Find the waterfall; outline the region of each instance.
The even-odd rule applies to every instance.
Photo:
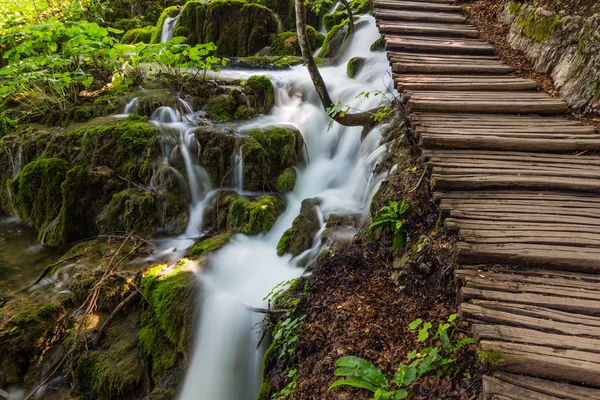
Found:
[[[263,349],[256,349],[258,338],[256,325],[264,318],[247,310],[247,306],[264,307],[263,297],[277,284],[303,274],[298,257],[292,260],[290,255],[278,257],[276,251],[277,241],[298,215],[302,199],[317,197],[321,200],[318,212],[323,226],[330,213],[367,214],[370,200],[384,176],[373,174],[374,168],[386,151],[385,146],[380,145],[380,128],[376,128],[361,142],[361,127],[344,127],[336,124],[329,130],[329,118],[323,110],[306,69],[299,66],[275,74],[265,72],[272,80],[276,88],[275,105],[271,114],[242,124],[240,130],[275,124],[290,124],[296,126],[303,136],[310,161],[298,168],[296,185],[293,192],[286,194],[287,208],[268,233],[254,236],[235,235],[230,243],[214,254],[209,264],[199,275],[202,295],[199,300],[200,317],[190,364],[180,395],[181,400],[254,400],[259,390]],[[368,110],[383,104],[380,96],[356,99],[359,92],[390,89],[390,79],[388,60],[384,52],[369,52],[369,47],[379,36],[373,16],[362,17],[366,22],[357,31],[338,65],[320,68],[332,98],[361,110]],[[207,201],[205,197],[193,207],[187,234],[201,232],[201,215]],[[365,65],[354,80],[346,77],[346,61],[352,57],[368,55]],[[304,262],[314,259],[321,243],[319,231],[315,238],[313,247],[301,256]],[[222,71],[221,77],[245,78],[257,71]],[[241,190],[241,166],[236,172],[236,187]]]
[[[163,25],[161,33],[161,43],[164,43],[168,41],[172,38],[173,38],[174,33],[174,29],[180,16],[180,14],[179,14],[174,17],[166,17],[164,22]]]

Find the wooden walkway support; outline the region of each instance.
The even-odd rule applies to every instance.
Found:
[[[413,133],[419,140],[431,177],[434,199],[439,202],[446,229],[457,234],[457,268],[455,272],[461,316],[473,322],[473,334],[481,348],[499,356],[498,372],[484,377],[482,398],[486,400],[561,399],[600,399],[600,157],[588,154],[600,150],[600,137],[595,128],[569,118],[569,108],[563,100],[540,91],[534,81],[514,76],[512,68],[496,57],[493,46],[480,39],[476,28],[468,24],[455,0],[375,0],[375,15],[380,32],[384,37],[396,87],[401,92]]]

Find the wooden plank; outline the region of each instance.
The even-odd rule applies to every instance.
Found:
[[[417,36],[404,37],[398,36],[391,36],[385,35],[386,50],[408,50],[424,52],[433,52],[461,54],[494,54],[494,48],[486,42],[480,41],[473,39],[454,39],[450,38],[433,40],[433,38]]]
[[[511,312],[484,307],[476,304],[462,303],[460,306],[460,312],[461,316],[470,320],[492,323],[497,323],[510,326],[519,326],[527,328],[578,336],[586,336],[600,338],[600,327],[589,326],[579,323],[570,323],[557,321],[552,314],[549,318],[538,318]],[[551,312],[555,310],[547,310]]]
[[[511,189],[554,190],[577,191],[600,193],[600,180],[596,179],[577,179],[565,177],[545,177],[542,181],[539,176],[497,175],[490,174],[460,175],[444,175],[432,174],[431,181],[434,189],[439,190],[462,190],[466,189],[475,190],[492,189],[490,188],[502,189],[513,188]]]
[[[486,200],[509,201],[515,200],[522,201],[536,200],[541,201],[568,202],[589,203],[600,205],[600,198],[593,196],[583,194],[579,195],[554,192],[533,192],[516,191],[500,192],[496,191],[492,192],[463,192],[456,191],[452,192],[438,192],[434,193],[434,200],[439,201],[445,199],[449,201],[454,200],[459,201],[464,199],[473,200]]]
[[[461,229],[458,234],[461,241],[476,243],[519,243],[542,244],[557,244],[555,245],[565,244],[578,247],[587,247],[585,246],[595,247],[600,245],[600,234],[579,233],[575,235],[563,232],[559,232],[532,230],[528,231],[522,230],[498,230],[476,229]]]
[[[512,374],[504,372],[495,372],[494,377],[500,380],[528,389],[533,390],[550,395],[555,395],[560,397],[560,398],[572,400],[600,400],[600,390],[550,381],[540,379],[526,376]]]
[[[542,154],[513,151],[468,151],[446,150],[424,150],[423,153],[427,158],[437,157],[438,158],[453,158],[489,160],[503,160],[512,161],[510,160],[533,162],[533,163],[544,162],[558,163],[566,161],[570,163],[575,163],[600,165],[600,157],[594,156],[583,156],[552,154]]]
[[[457,5],[444,4],[429,2],[405,1],[398,1],[376,0],[374,3],[374,9],[384,9],[407,10],[427,11],[446,12],[455,12],[457,13],[462,11],[462,7]]]
[[[511,230],[517,231],[534,229],[541,232],[554,232],[558,230],[565,232],[571,232],[575,234],[580,233],[591,233],[595,234],[600,233],[600,227],[598,226],[563,223],[555,223],[551,221],[544,223],[509,221],[499,221],[480,219],[470,219],[446,218],[444,222],[446,230],[453,232],[462,229],[468,229],[479,230],[486,229]]]
[[[479,135],[442,135],[424,134],[420,136],[419,144],[424,148],[441,149],[445,148],[462,149],[470,150],[475,149],[498,150],[523,150],[535,152],[549,152],[558,151],[562,152],[573,151],[586,151],[584,150],[596,151],[600,150],[600,138],[562,137],[523,138],[516,135],[505,137],[496,137]]]
[[[464,280],[475,277],[497,281],[517,282],[524,283],[539,284],[571,288],[576,287],[580,289],[585,289],[593,291],[597,291],[599,287],[597,280],[591,281],[582,280],[582,273],[576,278],[550,277],[542,275],[534,276],[521,274],[518,270],[513,271],[502,269],[502,272],[491,270],[459,269],[461,270],[455,270],[455,279]],[[558,232],[553,232],[557,234]]]
[[[494,280],[472,276],[463,278],[466,287],[471,288],[484,290],[499,291],[510,293],[529,293],[553,296],[568,297],[600,301],[600,291],[578,288],[574,285],[567,287],[556,286],[541,284],[536,284],[524,282],[510,281]]]
[[[531,90],[536,88],[537,84],[535,81],[513,77],[507,77],[495,75],[471,75],[467,76],[437,75],[403,75],[400,77],[396,77],[395,82],[398,90],[455,90],[464,91],[481,90],[500,91]],[[452,129],[446,128],[441,123],[439,129]],[[461,128],[452,128],[459,131],[465,127],[461,125]],[[484,130],[486,128],[482,127],[478,129]]]
[[[478,244],[459,242],[457,246],[457,259],[459,263],[507,263],[542,266],[546,268],[555,268],[567,270],[590,271],[600,271],[600,254],[594,249],[569,246],[524,244]],[[577,311],[575,308],[570,311]]]
[[[409,111],[425,111],[448,112],[447,113],[464,111],[466,109],[474,113],[479,113],[498,112],[510,114],[521,113],[532,113],[546,115],[550,115],[563,114],[568,112],[568,107],[565,102],[549,100],[543,102],[539,100],[523,101],[513,100],[515,101],[505,100],[498,101],[490,100],[483,101],[474,99],[472,100],[453,101],[435,100],[412,100],[408,102]]]
[[[499,57],[495,55],[469,55],[461,54],[461,55],[442,53],[420,53],[396,51],[390,51],[386,54],[388,59],[412,60],[423,61],[430,61],[434,60],[443,61],[441,60],[458,62],[475,61],[483,61],[485,62],[500,61]],[[425,114],[431,116],[435,115],[440,116],[439,114]]]
[[[433,174],[448,175],[476,175],[480,174],[493,175],[510,175],[529,176],[552,177],[572,177],[594,179],[600,178],[600,176],[597,171],[587,171],[580,169],[571,169],[560,166],[556,167],[546,166],[521,170],[517,168],[511,168],[509,165],[504,168],[482,168],[481,166],[469,167],[459,167],[453,168],[433,166]]]
[[[452,216],[459,217],[473,213],[473,215],[478,215],[482,213],[490,213],[493,220],[497,216],[514,215],[514,220],[520,220],[520,215],[522,214],[543,216],[545,218],[558,215],[563,216],[588,217],[594,218],[600,223],[600,209],[592,207],[585,208],[579,207],[558,207],[553,205],[537,204],[519,204],[515,205],[505,204],[499,204],[477,203],[465,204],[467,205],[441,203],[441,210],[452,215]],[[572,221],[577,222],[585,223],[582,221]]]
[[[500,352],[506,360],[501,363],[501,369],[509,372],[553,379],[567,380],[595,385],[600,385],[600,360],[597,355],[593,353],[569,350],[559,350],[542,346],[536,346],[502,342],[488,341],[482,341],[479,346],[485,351],[493,351]]]
[[[545,394],[509,383],[488,375],[483,376],[483,400],[562,400],[560,398]]]
[[[392,71],[395,73],[438,73],[442,74],[449,73],[467,73],[472,74],[476,73],[487,74],[506,74],[513,71],[512,67],[500,64],[496,65],[474,64],[470,64],[466,65],[462,64],[430,64],[398,62],[393,62],[392,67]]]
[[[447,36],[478,38],[479,34],[477,30],[468,27],[468,25],[433,24],[421,23],[412,23],[408,22],[400,23],[388,23],[379,24],[379,31],[383,34],[405,34]]]
[[[400,11],[402,10],[383,10],[375,9],[374,14],[375,18],[382,20],[405,21],[439,22],[458,23],[463,23],[467,20],[462,16],[458,14],[452,13],[428,12]]]

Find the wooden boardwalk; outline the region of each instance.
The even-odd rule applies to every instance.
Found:
[[[600,157],[588,154],[600,150],[600,137],[594,128],[568,118],[569,109],[564,101],[538,90],[536,82],[518,77],[495,55],[493,46],[479,38],[477,29],[466,22],[461,9],[453,0],[375,0],[375,14],[379,28],[384,37],[396,87],[403,95],[403,101],[413,132],[419,140],[429,169],[435,199],[439,201],[446,228],[458,235],[456,280],[460,288],[458,295],[461,316],[473,322],[473,334],[482,350],[497,351],[500,361],[497,372],[484,378],[483,399],[507,400],[540,399],[600,399],[600,188]]]

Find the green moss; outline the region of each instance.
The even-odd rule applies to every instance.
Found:
[[[484,364],[494,366],[498,366],[509,360],[508,359],[507,355],[503,352],[496,350],[485,350],[477,349],[477,353],[479,361]]]
[[[370,47],[370,51],[381,51],[385,50],[385,40],[383,37],[379,37]]]
[[[21,383],[28,369],[37,369],[37,362],[41,362],[45,351],[64,333],[66,311],[63,307],[52,304],[30,307],[19,312],[10,319],[6,319],[0,328],[0,351],[2,355],[0,359],[0,386],[5,387]]]
[[[346,19],[341,23],[332,27],[328,32],[323,43],[323,45],[317,57],[324,58],[334,58],[341,54],[343,50],[347,43],[348,20]]]
[[[157,27],[151,26],[146,26],[148,27],[130,29],[126,32],[121,39],[121,43],[127,44],[146,43],[151,43],[152,37],[155,33]]]
[[[189,253],[192,256],[198,256],[205,255],[218,249],[224,246],[229,240],[231,236],[231,232],[227,232],[213,236],[204,238],[193,246]]]
[[[216,97],[211,98],[207,103],[205,108],[211,118],[217,121],[227,121],[233,119],[236,108],[236,102],[232,95],[227,94],[223,94]]]
[[[256,116],[256,112],[252,107],[248,108],[248,107],[244,105],[239,105],[241,106],[238,106],[234,114],[234,119],[250,119]]]
[[[255,191],[264,191],[269,185],[273,185],[278,176],[287,168],[297,165],[301,160],[303,141],[301,134],[295,128],[281,127],[274,126],[262,129],[257,129],[251,130],[243,143],[244,167],[244,189]]]
[[[300,213],[294,220],[291,228],[284,232],[277,246],[277,252],[279,256],[289,252],[295,257],[311,247],[316,233],[320,228],[319,217],[316,210],[318,202],[313,199],[307,199],[302,202]]]
[[[126,189],[114,195],[110,201],[104,208],[96,220],[96,227],[100,233],[107,233],[117,231],[140,232],[150,232],[158,225],[157,220],[157,206],[153,194],[148,191],[142,191],[134,189]]]
[[[231,178],[227,173],[231,168],[230,159],[236,145],[237,138],[235,132],[225,128],[210,127],[199,127],[195,132],[195,136],[200,144],[202,150],[201,163],[208,173],[213,183],[220,184],[222,181],[226,186],[230,181],[223,182],[223,179],[228,177]]]
[[[348,61],[347,66],[346,72],[348,77],[350,78],[354,78],[361,68],[365,61],[365,59],[361,57],[353,57]]]
[[[44,230],[49,226],[58,215],[62,206],[61,185],[69,168],[67,161],[59,158],[46,158],[42,157],[26,165],[18,176],[8,184],[12,194],[11,198],[13,206],[21,219],[35,228],[39,234],[39,239],[42,239]]]
[[[153,31],[149,43],[153,44],[160,43],[161,35],[164,22],[167,17],[172,17],[176,16],[179,12],[178,8],[176,6],[172,6],[164,9],[161,14]]]
[[[250,200],[246,199],[238,199],[233,201],[229,209],[227,220],[227,228],[237,232],[252,235],[269,231],[284,208],[282,202],[276,197],[272,195],[267,195],[259,198]]]
[[[523,5],[524,4],[518,1],[511,1],[510,6],[509,4],[509,9],[512,14],[514,14],[518,13]]]
[[[152,308],[152,317],[156,319],[157,326],[171,345],[181,353],[185,353],[189,346],[191,337],[197,284],[194,272],[187,268],[185,259],[175,266],[168,269],[164,264],[149,269],[142,281],[142,292]],[[142,326],[150,326],[150,321],[143,319]]]
[[[85,122],[91,119],[92,117],[92,112],[89,106],[77,106],[72,108],[69,111],[69,117],[72,121],[77,122]]]
[[[106,400],[123,397],[134,389],[141,383],[143,374],[143,367],[137,346],[137,335],[135,331],[122,329],[115,333],[109,333],[109,337],[105,340],[108,344],[106,349],[95,350],[84,353],[78,360],[74,371],[74,375],[79,388],[83,393],[91,393],[98,399]]]
[[[268,114],[271,110],[274,104],[274,89],[270,79],[263,75],[253,75],[247,79],[244,87],[244,91],[248,96],[251,104],[255,110],[262,114]]]
[[[161,329],[157,320],[151,310],[146,310],[141,318],[143,326],[138,335],[138,340],[146,353],[151,357],[152,369],[152,376],[156,381],[161,374],[174,366],[178,359],[178,354],[173,344],[170,342]]]
[[[238,59],[237,61],[241,66],[245,66],[255,68],[280,69],[286,69],[292,66],[302,64],[303,62],[302,58],[295,56],[252,56],[248,57],[243,57]]]
[[[337,11],[333,13],[324,15],[322,21],[323,25],[327,31],[330,31],[333,27],[342,23],[348,18],[348,13],[344,10],[340,10],[342,11]]]
[[[271,55],[278,56],[301,56],[301,50],[298,41],[297,33],[290,31],[278,34],[272,42],[270,50]],[[318,32],[311,26],[307,26],[307,33],[310,47],[313,51],[321,46],[324,40],[324,36]]]
[[[523,7],[520,10],[516,18],[516,22],[521,29],[523,34],[537,42],[542,42],[549,39],[556,28],[563,23],[558,15],[548,16],[538,14],[534,8]]]
[[[150,117],[158,108],[163,107],[176,107],[176,99],[174,95],[170,92],[166,91],[158,91],[156,92],[151,92],[147,94],[140,97],[135,108],[135,114],[142,116]]]
[[[216,44],[218,55],[223,56],[243,57],[255,54],[268,44],[269,34],[277,32],[277,23],[273,12],[265,6],[255,3],[251,3],[241,0],[214,0],[210,2],[189,1],[183,8],[175,30],[175,36],[187,36],[189,44],[194,45],[200,43],[212,42]]]
[[[290,192],[294,189],[296,181],[296,173],[295,169],[291,168],[286,168],[283,172],[277,179],[275,185],[278,190],[282,193]]]

